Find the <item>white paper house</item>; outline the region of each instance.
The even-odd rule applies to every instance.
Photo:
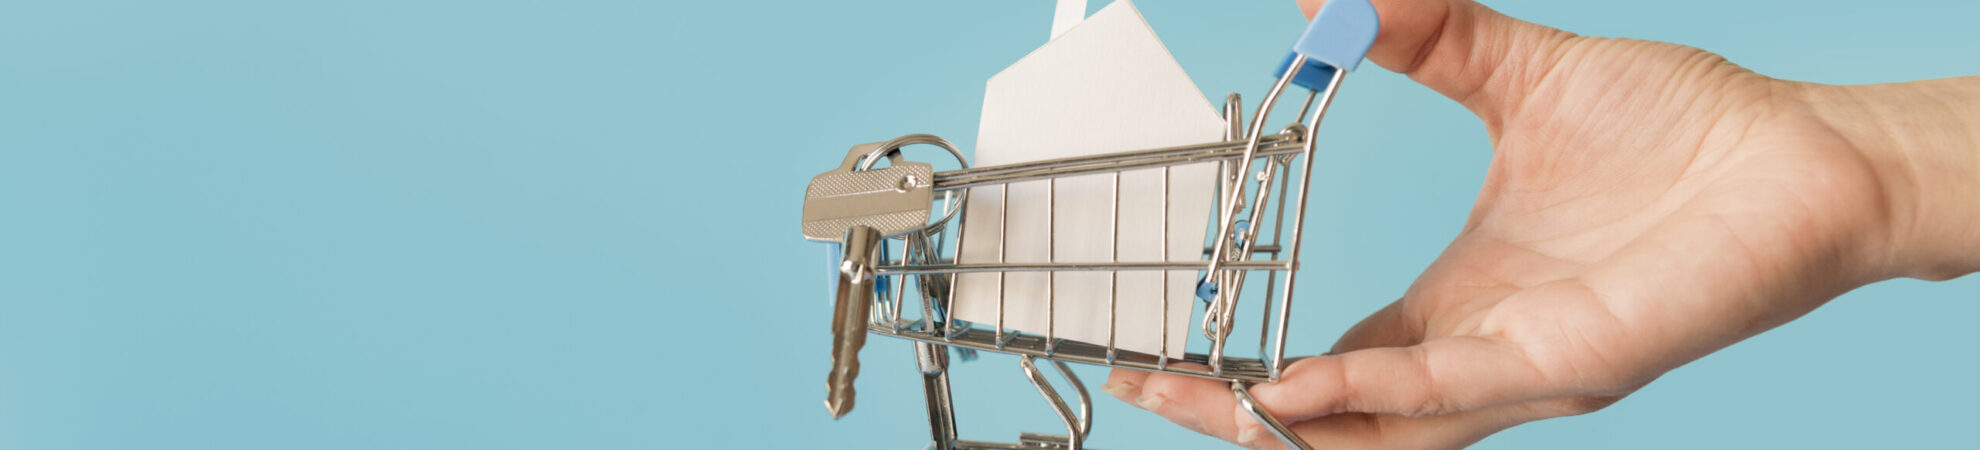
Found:
[[[974,164],[980,166],[1221,141],[1225,122],[1173,58],[1131,2],[1123,0],[1107,6],[991,78],[987,84]],[[1113,174],[1015,183],[1007,189],[991,186],[971,189],[959,258],[961,263],[1024,262],[1190,261],[1200,259],[1211,205],[1214,163],[1123,172],[1119,177],[1118,215]],[[1110,308],[1115,308],[1115,344],[1126,350],[1179,357],[1187,339],[1197,272],[1118,272],[1095,272],[963,274],[958,282],[955,316],[984,328],[996,328],[1001,297],[1003,327],[1053,337],[1106,345]],[[1008,212],[999,208],[1005,194],[1010,196]]]

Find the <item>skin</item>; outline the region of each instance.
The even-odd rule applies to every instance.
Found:
[[[1899,276],[1943,281],[1980,268],[1980,77],[1865,86],[1832,86],[1772,79],[1698,49],[1658,42],[1580,36],[1508,17],[1468,0],[1374,0],[1383,24],[1368,59],[1458,101],[1484,121],[1495,153],[1473,210],[1459,235],[1402,296],[1345,333],[1330,354],[1298,360],[1278,383],[1255,386],[1253,393],[1266,408],[1319,448],[1460,448],[1516,424],[1601,410],[1678,366],[1790,321],[1854,288]],[[1226,382],[1116,369],[1102,390],[1193,430],[1259,449],[1281,445],[1237,407]],[[1322,1],[1300,1],[1309,17]]]

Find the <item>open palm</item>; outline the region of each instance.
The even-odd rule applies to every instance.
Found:
[[[1384,25],[1370,58],[1456,100],[1481,117],[1493,141],[1494,156],[1473,211],[1458,237],[1398,300],[1349,330],[1330,354],[1293,363],[1280,382],[1252,389],[1262,404],[1312,443],[1328,448],[1459,447],[1519,423],[1599,410],[1682,364],[1798,317],[1845,291],[1880,278],[1890,244],[1878,240],[1889,208],[1874,165],[1802,102],[1801,85],[1758,75],[1701,50],[1657,42],[1583,37],[1518,21],[1466,0],[1376,1]],[[1193,429],[1247,445],[1278,446],[1238,409],[1222,382],[1116,370],[1106,390]],[[1320,3],[1302,2],[1310,14]]]

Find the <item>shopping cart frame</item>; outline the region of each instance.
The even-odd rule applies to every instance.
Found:
[[[1271,135],[1262,132],[1273,108],[1308,60],[1296,55],[1260,104],[1248,127],[1242,122],[1240,97],[1232,93],[1224,108],[1228,139],[1211,143],[973,168],[969,168],[951,143],[930,135],[908,135],[880,144],[859,160],[858,169],[869,169],[882,158],[897,157],[905,146],[925,144],[946,148],[965,168],[935,173],[931,182],[943,205],[938,218],[923,228],[882,239],[901,243],[898,255],[880,255],[881,241],[849,238],[837,276],[838,292],[872,301],[864,326],[870,334],[915,341],[918,367],[923,374],[935,449],[1081,448],[1091,425],[1091,397],[1064,363],[1069,362],[1231,381],[1234,395],[1290,447],[1305,446],[1247,395],[1245,384],[1276,381],[1290,362],[1284,357],[1319,126],[1347,71],[1334,69],[1324,89],[1310,91],[1295,123]],[[1162,169],[1164,218],[1170,205],[1169,173],[1174,165],[1216,163],[1220,166],[1214,207],[1215,243],[1207,248],[1208,260],[1136,262],[957,263],[964,238],[959,227],[952,247],[945,234],[964,220],[968,193],[976,189],[1008,189],[1012,183],[1111,174],[1114,188],[1112,225],[1118,234],[1121,171]],[[1000,289],[995,323],[974,324],[957,321],[952,315],[960,273],[1071,272],[1112,272],[1145,271],[1200,273],[1217,288],[1203,315],[1202,328],[1212,348],[1171,359],[1165,325],[1163,351],[1152,354],[1121,349],[1114,343],[1119,297],[1110,298],[1106,343],[1085,343],[1057,337],[1049,325],[1042,335],[1003,327],[1006,301]],[[949,348],[1019,355],[1021,369],[1052,405],[1068,429],[1067,436],[1023,434],[1018,445],[957,440],[947,377]],[[1230,355],[1237,306],[1249,272],[1264,271],[1267,277],[1258,359]],[[1036,359],[1050,360],[1075,387],[1081,410],[1076,415],[1038,369]],[[1270,240],[1259,240],[1263,226],[1240,227],[1239,223],[1260,224],[1273,220]],[[918,303],[921,318],[903,318],[908,303]],[[1050,294],[1046,297],[1048,322],[1056,322]],[[1170,315],[1166,280],[1162,301],[1165,319]],[[1290,228],[1284,227],[1288,194],[1292,205]],[[1008,210],[1008,197],[1004,197],[999,212]],[[1003,227],[996,239],[1004,243]]]
[[[1092,426],[1091,397],[1066,362],[1227,381],[1237,402],[1288,448],[1311,448],[1248,394],[1249,384],[1278,381],[1290,363],[1285,353],[1320,124],[1346,76],[1361,62],[1379,31],[1379,18],[1368,0],[1330,0],[1317,12],[1248,123],[1243,120],[1241,98],[1230,94],[1224,108],[1225,138],[1218,142],[971,168],[960,150],[940,137],[916,134],[854,148],[843,168],[863,172],[885,158],[900,163],[904,146],[924,144],[945,148],[962,168],[943,172],[912,172],[880,190],[918,193],[925,173],[933,192],[913,202],[932,201],[937,192],[943,208],[902,216],[897,207],[878,217],[847,209],[820,218],[874,218],[871,226],[852,219],[840,238],[828,235],[840,228],[812,229],[813,205],[807,204],[807,237],[841,243],[834,260],[834,370],[829,382],[827,408],[837,415],[850,410],[857,351],[868,333],[913,341],[926,395],[932,443],[934,449],[1082,448]],[[1046,262],[1006,262],[1009,196],[999,194],[996,263],[962,263],[963,224],[970,191],[995,188],[1008,195],[1012,183],[1044,180],[1055,191],[1059,178],[1112,174],[1112,228],[1116,250],[1111,261],[1058,262],[1048,250]],[[1016,354],[1023,374],[1049,403],[1068,432],[1062,436],[1022,433],[1016,444],[958,440],[948,375],[950,350],[969,356],[981,351]],[[1119,323],[1119,273],[1144,271],[1200,273],[1199,297],[1208,297],[1200,327],[1210,346],[1204,352],[1172,351],[1167,323],[1157,324],[1163,333],[1160,351],[1152,354],[1121,349],[1114,340]],[[1044,272],[1049,285],[1060,272],[1103,272],[1112,273],[1105,342],[1079,342],[1058,337],[1054,289],[1047,289],[1043,299],[1009,299],[1004,290],[1005,273]],[[1175,165],[1217,163],[1207,260],[1170,261],[1171,173]],[[1121,175],[1125,170],[1162,170],[1162,262],[1122,262],[1119,257]],[[1248,275],[1258,270],[1266,273],[1256,359],[1231,355],[1234,326]],[[994,320],[980,324],[964,323],[952,316],[962,273],[996,273],[998,286]],[[1047,313],[1044,334],[1006,328],[1006,305],[1013,301],[1043,302]],[[1290,85],[1310,90],[1292,125],[1267,135],[1270,114]],[[1077,413],[1037,367],[1040,359],[1048,361],[1067,379],[1078,399]],[[1171,317],[1168,276],[1162,281],[1162,321]],[[911,299],[920,306],[920,319],[902,317]],[[879,182],[893,182],[894,174],[859,174]],[[903,217],[910,221],[883,237],[876,226],[900,225]],[[902,242],[897,259],[885,254],[891,241]],[[1259,239],[1267,219],[1273,223],[1269,242]],[[916,228],[913,217],[925,214],[936,218]],[[1286,225],[1288,199],[1292,203],[1290,227]],[[951,247],[948,227],[958,227]]]

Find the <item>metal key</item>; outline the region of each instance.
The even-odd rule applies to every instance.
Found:
[[[803,234],[810,240],[840,243],[843,252],[833,274],[836,280],[832,326],[832,369],[828,375],[826,407],[833,419],[841,417],[853,409],[855,394],[852,384],[859,371],[858,353],[864,344],[873,301],[876,266],[884,261],[880,244],[885,237],[911,232],[927,226],[932,200],[932,165],[925,163],[905,162],[896,151],[890,154],[890,167],[879,169],[859,170],[859,165],[881,147],[882,142],[854,146],[840,168],[816,176],[808,187],[802,217]]]
[[[897,152],[890,153],[890,167],[857,171],[860,163],[884,143],[868,143],[853,147],[841,167],[815,176],[808,187],[802,213],[802,230],[806,239],[815,241],[842,242],[847,231],[859,225],[876,229],[884,236],[895,236],[927,226],[933,195],[933,172],[931,164],[904,161]]]
[[[867,333],[866,326],[873,298],[874,265],[882,258],[877,243],[882,238],[878,230],[865,226],[856,226],[844,236],[847,252],[840,266],[839,282],[836,291],[832,324],[833,340],[831,354],[832,369],[828,375],[826,407],[831,417],[837,419],[849,412],[854,404],[855,391],[852,384],[859,371],[858,353],[865,343]]]

